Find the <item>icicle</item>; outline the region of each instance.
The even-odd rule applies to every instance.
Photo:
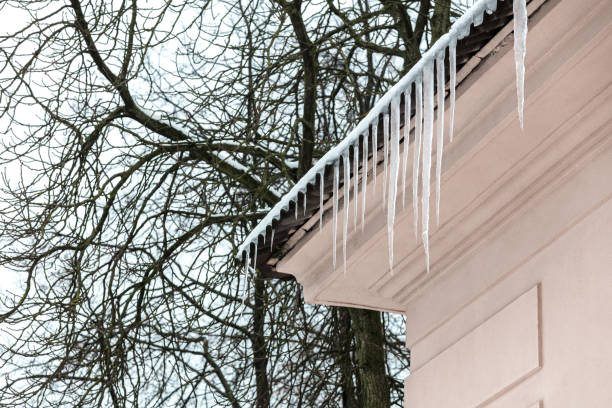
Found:
[[[344,194],[343,201],[344,205],[343,216],[343,256],[344,274],[346,277],[346,271],[347,267],[346,262],[346,252],[348,229],[349,208],[350,190],[350,155],[348,147],[343,155],[343,159],[344,177],[343,181],[344,185]]]
[[[296,195],[295,200],[295,217],[296,221],[298,217],[299,198],[299,197],[300,196]]]
[[[368,171],[368,142],[369,136],[367,133],[363,135],[363,154],[362,171],[363,175],[362,184],[362,202],[361,215],[362,233],[364,230],[365,222],[366,200],[367,185]]]
[[[410,83],[404,95],[404,102],[405,100],[404,109],[404,143],[403,163],[402,176],[402,208],[405,208],[406,188],[407,169],[409,149],[410,120],[411,102],[411,91],[412,83]]]
[[[253,264],[253,270],[256,270],[257,255],[258,249],[258,236],[257,239],[254,245],[254,249],[255,249],[254,253]]]
[[[383,116],[383,133],[384,155],[384,168],[383,191],[383,206],[386,202],[387,185],[388,175],[388,170],[389,140],[389,114],[385,113]]]
[[[273,248],[274,236],[275,230],[272,228],[271,234],[270,249],[272,252]]]
[[[389,170],[390,174],[387,219],[389,254],[389,267],[390,273],[393,273],[393,263],[394,233],[395,208],[397,193],[397,183],[399,171],[400,129],[400,106],[399,95],[391,101],[391,134],[390,159]]]
[[[248,269],[250,264],[249,253],[250,249],[250,245],[244,250],[245,256],[245,264],[244,271],[245,281],[244,286],[242,290],[242,307],[240,308],[239,319],[241,319],[244,311],[246,307],[246,302],[248,295]],[[237,293],[241,291],[240,290],[240,281],[238,281],[237,289]],[[237,294],[237,298],[239,295]]]
[[[473,23],[474,27],[476,27],[482,24],[484,16],[484,14],[481,9],[481,11],[477,13],[473,16]]]
[[[450,43],[449,48],[449,57],[450,79],[450,113],[449,134],[449,138],[451,143],[453,141],[454,133],[454,120],[455,108],[456,86],[456,39],[452,39]]]
[[[516,79],[517,95],[518,113],[521,129],[523,128],[524,87],[525,67],[524,63],[526,52],[526,40],[528,29],[528,20],[526,6],[526,0],[513,0],[514,26],[514,48],[516,71]]]
[[[244,251],[245,253],[245,263],[244,270],[245,280],[248,276],[248,271],[250,263],[250,245],[248,249]]]
[[[307,190],[306,188],[304,192],[303,205],[303,213],[304,217],[306,216],[307,204]]]
[[[320,181],[320,194],[319,211],[320,231],[322,230],[323,212],[323,207],[324,187],[324,169],[323,171],[319,173]]]
[[[245,282],[242,295],[242,302],[244,306],[246,303],[246,299],[248,295],[248,278],[249,274],[250,256],[250,244],[245,251],[246,255],[245,260],[245,265],[244,272]]]
[[[436,165],[436,216],[437,224],[439,225],[440,192],[441,182],[441,172],[443,152],[444,134],[444,111],[445,89],[444,55],[444,50],[436,59],[437,83],[437,91],[438,95],[437,104],[437,123],[438,127],[437,140]]]
[[[378,127],[378,122],[377,120],[373,123],[372,128],[372,142],[373,164],[373,172],[374,188],[375,190],[377,179],[377,155],[378,145],[377,140],[378,134],[377,125]]]
[[[413,171],[413,202],[414,224],[414,229],[415,237],[418,243],[418,221],[419,217],[418,202],[418,185],[420,164],[419,166],[421,152],[422,138],[423,103],[422,86],[422,78],[418,78],[415,84],[415,137],[414,148]]]
[[[354,231],[358,230],[357,229],[358,215],[358,185],[359,179],[358,175],[359,157],[358,159],[359,153],[359,145],[358,138],[356,143],[353,148],[353,169],[354,191],[354,204],[353,202],[354,210]]]
[[[424,98],[423,150],[422,194],[422,238],[426,257],[427,271],[429,271],[428,225],[429,223],[429,207],[431,162],[433,133],[434,109],[434,77],[433,73],[434,67],[433,61],[428,61],[424,69],[423,75]]]
[[[333,195],[333,263],[334,271],[336,268],[336,252],[337,230],[338,201],[339,177],[339,160],[334,163]]]

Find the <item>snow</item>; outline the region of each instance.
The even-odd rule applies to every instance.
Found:
[[[391,129],[390,154],[391,154],[389,166],[389,190],[387,216],[387,220],[389,255],[389,271],[393,273],[394,230],[395,212],[395,208],[397,192],[397,181],[399,173],[400,132],[400,97],[398,96],[391,102]]]
[[[437,121],[438,129],[437,136],[436,169],[436,216],[437,224],[439,224],[440,191],[441,183],[441,173],[443,153],[444,133],[444,112],[445,90],[444,54],[442,53],[436,58],[437,83],[437,93],[438,97],[437,102]]]
[[[410,124],[411,102],[411,84],[406,91],[404,95],[404,102],[405,100],[404,109],[404,116],[405,120],[404,127],[404,147],[403,158],[402,181],[402,208],[405,208],[406,188],[407,170],[407,166],[409,159],[408,155],[409,153],[409,144]]]
[[[425,68],[423,73],[424,103],[423,147],[422,191],[421,203],[422,211],[422,239],[424,246],[426,259],[427,271],[429,271],[429,253],[428,236],[429,214],[430,180],[433,133],[434,111],[434,64],[431,60]]]
[[[528,29],[527,22],[526,0],[513,0],[514,26],[514,49],[516,72],[517,104],[518,114],[521,129],[523,129],[524,90],[525,67],[524,63],[526,52],[526,38]]]
[[[299,162],[296,160],[286,160],[285,162],[285,166],[289,167],[287,168],[297,169],[299,166]]]
[[[308,185],[316,182],[317,175],[321,176],[321,191],[323,191],[323,177],[325,166],[334,164],[333,215],[333,256],[334,270],[336,265],[337,216],[339,179],[339,162],[342,157],[348,165],[350,147],[358,145],[360,136],[364,138],[364,157],[362,189],[362,231],[364,228],[367,178],[368,134],[371,125],[374,187],[376,185],[377,141],[377,129],[379,118],[383,114],[384,132],[384,159],[385,181],[383,188],[383,203],[386,199],[389,143],[389,105],[398,102],[403,93],[409,96],[411,85],[415,84],[415,101],[416,105],[414,154],[413,161],[413,204],[415,232],[418,238],[418,184],[421,150],[422,154],[421,196],[422,226],[421,235],[425,251],[427,270],[429,270],[429,242],[428,238],[430,181],[433,136],[434,86],[433,69],[435,61],[448,50],[450,63],[450,97],[449,140],[453,141],[456,77],[456,42],[468,35],[472,25],[476,26],[481,23],[485,12],[491,13],[497,8],[497,0],[479,0],[454,23],[449,32],[442,36],[396,84],[378,100],[373,108],[341,142],[325,154],[280,200],[249,234],[239,248],[239,255],[248,257],[252,244],[256,244],[259,236],[264,235],[274,220],[280,220],[282,211],[288,211],[292,202],[297,205],[299,194],[306,192]],[[527,22],[526,0],[513,0],[515,40],[515,56],[518,116],[522,128],[523,124],[524,87]],[[441,163],[443,148],[443,119],[444,101],[438,99],[438,122],[436,206],[436,213],[439,218]],[[344,266],[346,274],[346,246],[350,181],[350,167],[345,165],[344,233],[343,238]],[[396,196],[397,175],[393,175],[395,165],[399,165],[392,156],[390,195]],[[227,163],[244,171],[243,166],[227,157],[223,158]],[[394,211],[388,211],[388,217],[394,218],[395,202],[389,202]],[[443,91],[443,80],[439,81],[438,98]],[[354,171],[356,195],[358,183],[358,171]],[[406,126],[404,137],[408,145],[409,126]],[[400,153],[394,149],[395,139],[391,145],[392,155]],[[354,152],[353,159],[356,164],[358,152]],[[406,168],[407,152],[405,145],[404,155]],[[355,194],[354,203],[357,215],[357,199]],[[437,76],[444,78],[440,68]],[[322,213],[320,209],[320,227],[322,224]],[[399,138],[399,133],[391,136]],[[404,180],[401,187],[405,189]],[[402,174],[405,180],[405,169]]]

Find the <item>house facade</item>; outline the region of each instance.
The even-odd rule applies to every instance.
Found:
[[[333,200],[327,200],[286,236],[282,250],[262,260],[273,274],[294,276],[302,285],[307,302],[365,308],[401,313],[406,316],[406,345],[411,351],[411,372],[405,383],[405,406],[413,408],[459,408],[612,407],[612,349],[608,346],[612,337],[612,2],[608,0],[533,0],[528,3],[529,29],[526,63],[524,129],[517,120],[512,21],[505,24],[458,69],[454,121],[454,142],[446,140],[441,178],[441,197],[439,223],[435,216],[435,200],[430,200],[429,272],[420,239],[415,238],[412,198],[407,198],[404,207],[401,191],[396,203],[393,273],[388,269],[388,207],[383,201],[383,161],[366,160],[369,174],[378,166],[378,184],[370,176],[367,181],[365,222],[354,229],[351,217],[346,242],[346,274],[343,266],[341,235],[336,236],[336,268],[332,268]],[[349,192],[349,213],[362,202],[362,188]],[[344,189],[339,190],[338,220],[344,218]],[[450,119],[448,99],[445,116],[446,136]],[[414,146],[411,142],[407,152],[412,158]]]

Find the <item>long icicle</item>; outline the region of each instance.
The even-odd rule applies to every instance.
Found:
[[[436,59],[437,83],[437,123],[438,127],[437,134],[436,170],[436,217],[437,223],[439,226],[440,193],[441,187],[441,173],[443,153],[444,135],[444,112],[445,90],[444,54],[443,51]]]
[[[422,140],[423,103],[422,84],[422,78],[419,77],[415,83],[415,138],[413,154],[413,203],[414,229],[415,237],[418,243],[418,222],[419,218],[418,197],[419,174],[420,166],[420,160]]]
[[[454,133],[454,121],[455,109],[456,87],[456,40],[455,38],[450,42],[449,49],[449,58],[450,80],[450,108],[449,131],[449,139],[451,143],[453,141]]]
[[[322,230],[323,212],[324,187],[324,169],[323,171],[319,173],[320,185],[320,190],[319,211],[319,226],[320,231]]]
[[[388,234],[389,256],[389,269],[391,274],[393,274],[393,264],[394,234],[395,209],[397,193],[397,184],[399,172],[400,138],[400,104],[399,95],[391,101],[391,130],[389,174],[389,192],[388,201],[387,222]]]
[[[337,228],[338,206],[338,201],[339,179],[339,161],[335,161],[334,165],[333,193],[333,266],[334,270],[336,269],[337,259],[337,251],[336,247],[337,237]]]
[[[307,189],[304,190],[303,203],[303,213],[304,217],[306,217],[307,203]]]
[[[274,237],[275,231],[273,227],[271,233],[270,248],[271,253],[273,249]]]
[[[353,201],[354,201],[353,205],[354,209],[354,231],[357,231],[358,215],[358,187],[359,179],[358,175],[359,161],[359,145],[358,140],[353,149],[353,169],[354,191],[354,197]]]
[[[411,90],[412,84],[409,84],[408,88],[404,94],[404,137],[403,141],[404,145],[403,159],[402,180],[402,208],[405,208],[406,188],[407,169],[409,149],[410,120],[411,102]]]
[[[526,5],[526,0],[513,0],[514,28],[514,48],[516,72],[517,102],[518,113],[521,129],[523,129],[524,89],[525,69],[526,41],[528,29],[528,19]]]
[[[250,265],[250,247],[246,250],[245,251],[245,263],[244,270],[245,280],[248,276],[248,272]]]
[[[375,191],[377,180],[377,161],[378,139],[378,128],[377,130],[378,123],[376,119],[375,121],[372,125],[372,145],[373,161],[373,171],[374,189]]]
[[[432,146],[433,139],[434,105],[434,66],[433,60],[427,62],[424,68],[423,76],[424,98],[424,117],[423,152],[422,192],[421,202],[422,212],[422,239],[424,247],[427,267],[427,272],[429,272],[429,247],[428,236],[429,214],[430,182]]]
[[[361,220],[361,224],[362,232],[364,231],[365,223],[366,199],[367,186],[368,170],[368,142],[369,136],[366,132],[363,136],[363,151],[362,174],[363,174],[362,181],[362,197]]]
[[[343,181],[344,187],[344,192],[343,201],[344,205],[343,216],[343,255],[344,275],[346,276],[347,265],[346,264],[347,253],[346,252],[348,229],[349,206],[350,192],[350,155],[348,147],[343,155],[343,159],[344,177]]]
[[[245,282],[244,287],[242,291],[242,302],[244,306],[246,304],[246,300],[248,296],[248,281],[250,262],[250,244],[249,246],[245,251],[245,263],[244,274]],[[238,291],[239,289],[239,285],[237,289]]]
[[[385,113],[383,116],[383,149],[384,153],[383,164],[384,168],[383,189],[383,194],[382,198],[383,206],[386,202],[387,194],[388,172],[388,166],[389,144],[389,114]]]

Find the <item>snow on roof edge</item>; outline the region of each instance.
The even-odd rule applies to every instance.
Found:
[[[305,193],[309,184],[315,184],[317,175],[323,176],[326,166],[334,163],[341,158],[345,150],[359,142],[359,137],[369,131],[370,125],[378,120],[379,115],[386,112],[392,99],[400,95],[415,81],[422,77],[423,68],[430,62],[434,61],[439,54],[444,52],[449,45],[456,45],[456,42],[469,34],[471,25],[477,26],[482,23],[485,11],[492,14],[497,8],[498,0],[479,0],[462,15],[452,26],[449,31],[438,39],[429,50],[425,52],[421,58],[391,89],[386,92],[370,111],[342,141],[326,153],[278,202],[248,235],[239,247],[237,256],[241,258],[245,255],[245,251],[250,250],[250,245],[256,242],[262,234],[265,238],[267,228],[272,226],[273,219],[280,220],[282,210],[288,210],[291,202],[297,201],[299,193]]]

